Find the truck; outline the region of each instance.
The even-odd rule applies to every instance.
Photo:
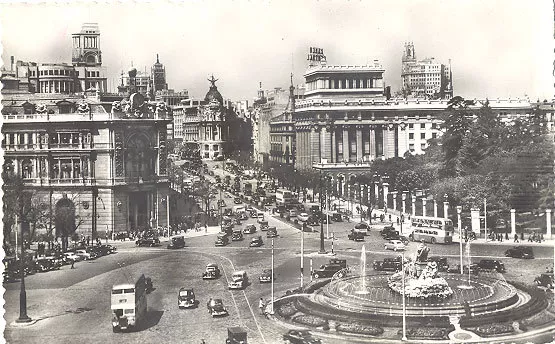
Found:
[[[137,327],[147,316],[147,297],[148,287],[147,278],[142,274],[134,284],[128,283],[113,285],[111,292],[112,327],[114,332],[133,329]]]

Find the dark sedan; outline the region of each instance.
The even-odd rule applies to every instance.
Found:
[[[297,344],[317,344],[321,343],[321,340],[313,337],[312,336],[310,332],[305,330],[290,330],[285,334],[283,335],[283,339],[286,343]]]
[[[531,247],[520,246],[516,246],[514,247],[509,249],[505,251],[505,256],[508,257],[516,258],[529,259],[533,259],[534,257],[533,251]]]

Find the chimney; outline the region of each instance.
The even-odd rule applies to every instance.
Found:
[[[11,63],[11,71],[15,70],[14,69],[14,56],[12,56],[10,57]]]

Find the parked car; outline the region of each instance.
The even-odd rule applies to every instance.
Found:
[[[187,288],[183,287],[179,289],[178,296],[178,308],[193,308],[197,306],[197,302],[195,298],[195,294],[193,288]]]
[[[301,213],[297,216],[297,217],[299,221],[303,221],[304,222],[308,221],[308,220],[310,216],[310,215],[304,212],[303,212]]]
[[[449,268],[449,265],[446,257],[432,256],[430,257],[428,257],[428,262],[434,262],[438,265],[437,266],[438,271],[443,272],[447,272]]]
[[[56,269],[60,269],[59,268],[58,266],[57,268],[53,261],[50,257],[42,257],[35,260],[35,270],[38,272],[45,272]]]
[[[259,283],[268,283],[272,281],[272,273],[271,269],[264,269],[259,277]],[[274,279],[275,281],[275,277],[274,275]]]
[[[277,228],[274,226],[270,227],[268,227],[267,234],[267,238],[274,238],[278,236]]]
[[[293,217],[297,217],[297,210],[295,209],[290,209],[288,212],[288,214],[290,218]]]
[[[234,231],[233,232],[231,238],[232,241],[240,241],[244,239],[244,238],[243,234],[241,230],[236,230]]]
[[[146,237],[138,238],[135,243],[136,243],[136,245],[140,247],[143,246],[147,246],[152,247],[160,245],[160,241],[158,237],[150,236]]]
[[[373,262],[373,266],[374,270],[381,271],[400,271],[402,268],[402,258],[400,255],[399,257],[393,258],[385,258],[381,261],[375,261]]]
[[[246,271],[237,271],[232,274],[232,276],[230,281],[228,284],[228,289],[243,289],[247,286],[248,282],[248,277]]]
[[[397,251],[401,250],[405,250],[405,245],[399,240],[390,240],[384,244],[384,249],[389,250]]]
[[[514,247],[509,249],[505,251],[505,256],[514,258],[533,259],[534,257],[533,251],[531,247],[523,246],[516,246]]]
[[[219,268],[217,264],[211,263],[209,264],[207,264],[207,265],[204,272],[203,271],[202,278],[205,279],[216,279],[220,277],[221,273]]]
[[[66,260],[76,262],[81,261],[83,258],[80,256],[79,256],[73,252],[65,252],[64,255],[66,258]]]
[[[328,263],[330,264],[334,264],[339,265],[343,268],[346,268],[347,266],[347,261],[346,259],[332,258],[330,258]]]
[[[552,273],[542,273],[542,274],[534,279],[534,282],[539,286],[545,287],[548,289],[553,289],[555,284],[554,281],[554,274]]]
[[[75,251],[75,254],[80,257],[84,260],[91,260],[91,254],[89,253],[84,249],[80,249]]]
[[[244,234],[254,234],[257,230],[256,226],[251,224],[246,226],[243,231]]]
[[[507,272],[504,265],[501,261],[497,260],[487,259],[481,259],[477,264],[480,269],[486,271],[495,271],[501,273]]]
[[[320,344],[322,340],[312,337],[312,336],[310,332],[306,330],[290,330],[285,334],[284,333],[283,338],[284,342],[294,344]]]
[[[385,227],[379,232],[382,237],[384,238],[389,235],[394,234],[399,235],[399,232],[392,226],[389,226]]]
[[[228,313],[227,309],[224,305],[222,299],[211,299],[208,303],[207,305],[208,311],[212,317],[228,315]]]
[[[263,241],[261,236],[257,236],[257,237],[251,239],[251,241],[249,245],[249,247],[259,247],[263,245]]]
[[[331,277],[336,273],[343,269],[344,268],[340,265],[336,264],[326,264],[319,266],[321,267],[312,271],[312,276],[315,278],[326,278]]]
[[[358,241],[364,241],[365,239],[365,237],[363,233],[354,230],[354,229],[348,234],[348,238],[349,240]]]

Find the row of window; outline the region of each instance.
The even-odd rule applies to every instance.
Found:
[[[100,72],[98,71],[87,71],[87,77],[98,77],[100,76]]]
[[[426,133],[420,133],[420,139],[425,140],[426,138]],[[409,133],[409,140],[414,140],[414,133]],[[432,133],[432,137],[433,139],[437,138],[437,133]]]
[[[51,77],[52,75],[56,76],[60,75],[61,76],[79,76],[79,72],[77,71],[66,69],[68,70],[59,70],[55,69],[57,70],[43,70],[39,71],[39,75],[42,76],[50,75]],[[34,76],[34,71],[32,71],[32,76]]]

